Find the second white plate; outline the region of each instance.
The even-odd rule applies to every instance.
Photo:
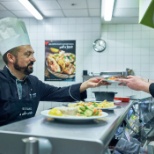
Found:
[[[118,107],[116,106],[112,106],[110,107],[105,107],[107,108],[103,107],[105,108],[98,107],[96,108],[101,109],[114,109]]]

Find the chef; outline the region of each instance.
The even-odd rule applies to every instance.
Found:
[[[4,67],[0,72],[0,125],[2,125],[16,121],[28,118],[35,116],[36,111],[38,107],[39,101],[53,101],[68,102],[83,100],[87,97],[86,93],[86,89],[99,86],[109,84],[102,81],[102,78],[92,78],[84,82],[65,87],[57,87],[47,84],[46,84],[39,80],[36,76],[30,75],[33,71],[33,65],[36,60],[34,56],[34,51],[30,43],[29,37],[24,23],[21,19],[7,17],[0,20],[0,52],[6,65]]]

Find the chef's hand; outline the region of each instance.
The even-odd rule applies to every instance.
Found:
[[[103,81],[103,78],[99,77],[95,78],[91,78],[88,80],[82,83],[80,87],[80,92],[82,92],[89,88],[93,88],[98,87],[104,85],[109,85],[111,84],[105,81]]]
[[[149,89],[150,83],[148,82],[144,79],[140,77],[136,76],[128,76],[127,79],[118,79],[119,83],[120,81],[119,85],[125,85],[129,87],[131,89],[138,91],[144,91],[149,93]]]

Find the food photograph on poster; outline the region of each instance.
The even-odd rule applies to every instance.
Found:
[[[74,40],[45,40],[45,81],[75,81],[75,76],[76,66],[75,61],[76,63],[76,41]]]

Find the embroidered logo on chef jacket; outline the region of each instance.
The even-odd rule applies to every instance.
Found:
[[[31,93],[33,94],[28,94],[30,95],[30,99],[36,98],[36,93]]]
[[[33,113],[32,107],[22,107],[22,111],[24,111],[19,115],[21,116],[32,115]]]

